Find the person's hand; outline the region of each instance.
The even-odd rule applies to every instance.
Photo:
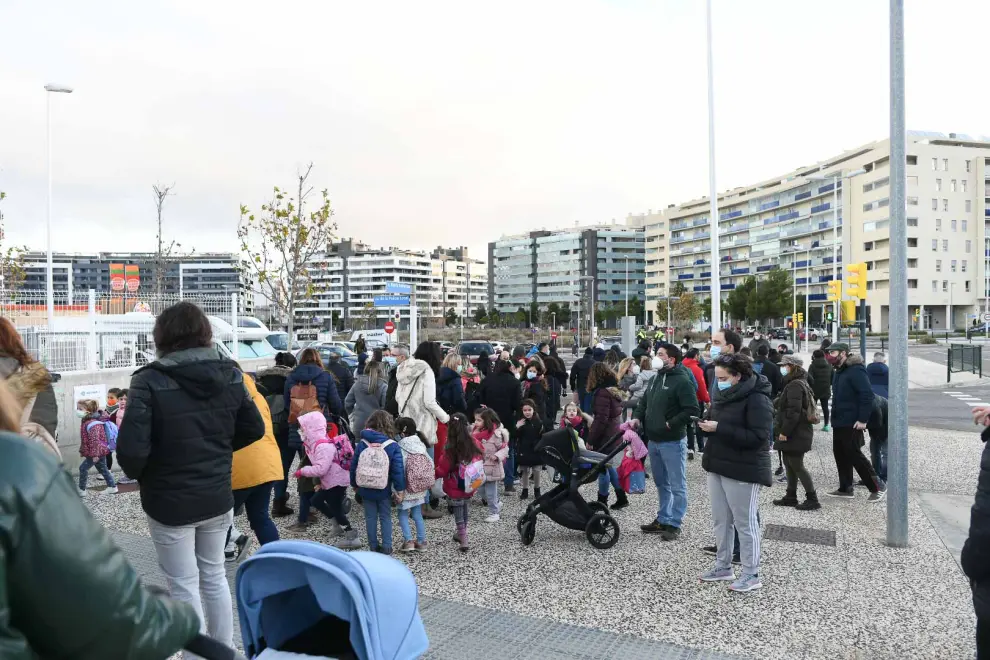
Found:
[[[990,426],[990,406],[981,406],[972,408],[973,422],[977,425]]]
[[[865,430],[867,425],[865,424],[867,423],[856,421],[853,426],[854,430]]]
[[[296,470],[293,474],[294,478],[299,478],[302,476],[301,471],[302,470]]]
[[[786,442],[787,441],[787,437],[783,434],[780,434],[778,437],[778,441],[782,442]]]
[[[703,431],[707,433],[712,433],[716,431],[718,425],[718,421],[706,420],[702,420],[698,422],[698,427]]]
[[[523,419],[519,419],[516,424],[517,428],[521,428],[525,423],[525,420]]]

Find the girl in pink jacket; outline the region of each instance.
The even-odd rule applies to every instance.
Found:
[[[501,423],[497,414],[490,408],[484,407],[475,412],[475,423],[472,429],[473,439],[481,445],[484,453],[484,467],[486,480],[483,487],[484,499],[487,503],[490,515],[486,518],[486,522],[491,523],[498,522],[500,517],[501,504],[498,499],[498,484],[505,476],[503,463],[507,458],[509,450],[509,436],[508,432]]]
[[[350,483],[350,463],[354,454],[352,445],[346,435],[340,435],[331,439],[326,434],[327,421],[322,412],[314,411],[299,417],[299,426],[304,446],[310,465],[298,469],[294,474],[295,478],[303,477],[318,478],[320,482],[317,491],[313,494],[311,505],[329,518],[334,520],[344,537],[336,546],[342,549],[356,549],[362,547],[363,543],[347,518],[345,507],[347,488]]]

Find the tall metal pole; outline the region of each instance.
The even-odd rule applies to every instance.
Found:
[[[906,547],[908,543],[908,421],[906,413],[908,409],[908,319],[907,282],[906,169],[904,38],[903,0],[890,0],[890,182],[891,186],[890,251],[890,315],[889,328],[890,350],[889,404],[891,409],[888,451],[887,544],[896,547]]]
[[[838,262],[839,250],[838,227],[839,222],[838,209],[838,188],[839,176],[834,174],[833,179],[833,281],[837,281],[839,277]],[[840,320],[841,295],[839,299],[834,304],[832,341],[837,343],[839,334]]]
[[[804,317],[805,339],[805,348],[806,352],[810,352],[810,319],[809,312],[810,284],[810,270],[811,252],[810,247],[807,254],[806,271],[806,291]]]
[[[46,252],[47,258],[46,281],[47,324],[49,329],[53,328],[54,312],[53,258],[52,249],[52,146],[51,123],[51,93],[46,91],[47,155],[47,202],[46,225]]]
[[[715,134],[712,35],[712,0],[707,0],[706,6],[707,30],[708,101],[709,137],[709,154],[711,253],[712,268],[710,277],[712,306],[711,311],[713,332],[722,325],[721,316],[719,242],[719,223],[715,165]]]
[[[792,253],[792,283],[793,287],[792,298],[792,315],[791,319],[792,329],[792,346],[796,346],[798,334],[796,314],[796,296],[797,292],[796,271],[796,253]]]
[[[625,268],[626,266],[625,275],[625,316],[628,317],[629,294],[629,259],[627,255],[625,258]]]

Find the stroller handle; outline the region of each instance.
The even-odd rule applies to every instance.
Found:
[[[247,660],[247,658],[235,650],[203,634],[199,634],[186,644],[185,650],[200,656],[206,660]]]

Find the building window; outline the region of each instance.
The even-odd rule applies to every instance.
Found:
[[[949,161],[947,158],[943,158],[942,163],[942,167],[943,171],[948,171],[949,167]]]
[[[915,155],[907,155],[906,157],[906,161],[907,165],[917,165],[917,156]]]
[[[866,285],[867,290],[873,290],[875,282],[873,281],[868,281]]]
[[[948,241],[947,239],[943,239],[942,244],[942,251],[944,252],[948,252]]]
[[[932,292],[936,292],[937,294],[938,288],[938,284],[937,280],[933,280],[932,283]]]
[[[864,251],[872,251],[874,246],[873,242],[865,242],[864,245]]]
[[[957,262],[956,260],[951,260],[951,272],[955,273],[956,272]]]
[[[908,268],[917,268],[918,260],[917,258],[910,258],[912,259],[908,259]]]
[[[918,240],[917,238],[909,237],[908,240],[908,247],[910,248],[914,248],[918,247]]]
[[[972,245],[972,241],[970,240],[966,240],[965,243],[965,252],[967,253],[971,253]],[[589,316],[590,318],[590,314],[589,312]]]
[[[966,232],[968,231],[968,220],[962,218],[961,223],[961,231],[965,233]]]
[[[910,206],[917,206],[918,204],[918,198],[916,197],[908,197],[907,200],[907,205]]]
[[[936,269],[935,267],[936,272],[941,272],[942,263],[941,260],[936,260]]]
[[[968,182],[965,179],[960,181],[961,188],[961,192],[966,193],[967,191],[967,186]]]
[[[938,247],[938,239],[932,239],[932,251],[936,251],[937,253]],[[589,314],[589,319],[590,317],[590,312]]]
[[[965,280],[965,292],[970,292],[971,288],[971,283],[968,279],[966,282]],[[590,317],[590,312],[589,315]]]
[[[965,206],[965,212],[970,213],[972,210],[972,201],[967,199],[964,204]]]
[[[952,232],[956,232],[957,228],[957,222],[954,218],[951,221],[951,228]]]
[[[950,191],[952,192],[956,192],[957,190],[957,181],[953,179],[953,180],[950,181]]]
[[[942,227],[942,221],[939,217],[936,220],[936,232],[941,231]]]
[[[944,213],[949,211],[949,200],[945,198],[942,199],[942,205]]]
[[[967,173],[971,172],[971,160],[965,160],[965,170]]]
[[[935,181],[935,191],[939,193],[942,189],[942,179],[940,178],[936,178]]]
[[[963,272],[963,273],[967,272],[967,260],[962,260],[961,263],[961,272]]]
[[[936,198],[932,198],[932,210],[937,212],[938,208],[938,199]]]
[[[913,218],[909,217],[908,219],[907,217],[907,226],[910,227],[917,227],[918,225],[918,218]]]
[[[938,159],[933,157],[931,160],[932,162],[932,169],[933,171],[937,171],[938,167]],[[590,319],[590,315],[589,313],[589,317]]]
[[[942,284],[942,292],[947,292],[948,290],[948,281],[943,279]],[[589,312],[589,316],[590,318],[590,314]]]

